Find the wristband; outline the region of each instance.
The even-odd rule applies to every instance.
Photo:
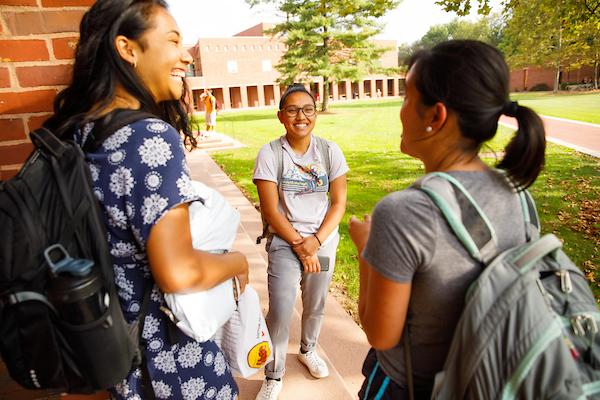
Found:
[[[316,234],[315,232],[313,235],[315,237],[319,244],[319,246],[322,246],[322,244],[320,240]]]

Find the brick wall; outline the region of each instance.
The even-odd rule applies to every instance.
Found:
[[[6,179],[14,175],[30,152],[32,147],[26,133],[38,127],[51,113],[53,100],[57,92],[67,84],[70,78],[73,54],[77,39],[79,23],[82,15],[95,0],[0,0],[0,180]]]
[[[0,0],[0,180],[6,179],[15,174],[32,149],[27,132],[40,126],[51,113],[53,100],[57,92],[65,86],[70,79],[74,50],[77,40],[80,17],[95,0]],[[107,399],[107,393],[99,393],[94,396],[64,396],[54,395],[50,392],[24,390],[11,380],[4,365],[0,361],[0,400],[59,399],[71,400],[84,399]]]

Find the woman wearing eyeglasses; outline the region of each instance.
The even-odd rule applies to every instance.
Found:
[[[334,267],[337,246],[339,241],[338,226],[345,212],[346,200],[346,174],[349,169],[340,148],[334,143],[312,136],[317,117],[315,99],[302,85],[294,84],[287,88],[279,103],[278,119],[287,132],[277,140],[262,147],[256,159],[253,180],[258,190],[261,211],[269,226],[270,235],[267,242],[269,309],[266,320],[273,344],[274,360],[265,367],[266,378],[256,399],[261,400],[277,399],[282,389],[282,378],[284,374],[290,323],[298,288],[301,289],[303,306],[301,340],[298,358],[315,378],[328,377],[328,367],[316,352],[316,344],[320,331],[326,298]]]

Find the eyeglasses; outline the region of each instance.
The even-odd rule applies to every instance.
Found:
[[[302,110],[303,114],[307,117],[310,117],[316,114],[316,109],[314,105],[306,105],[302,107],[291,106],[285,107],[283,110],[289,118],[290,117],[296,117],[299,111]]]

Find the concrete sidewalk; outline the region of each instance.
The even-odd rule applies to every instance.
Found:
[[[300,335],[301,305],[298,296],[292,321],[283,390],[280,396],[281,400],[296,399],[325,399],[329,400],[356,399],[363,380],[361,366],[369,347],[364,333],[333,297],[329,296],[326,304],[325,317],[319,340],[318,351],[329,365],[330,377],[323,379],[314,379],[296,357],[299,350]],[[264,242],[260,245],[255,244],[256,237],[263,231],[260,214],[235,185],[210,157],[207,153],[200,149],[188,154],[188,161],[193,179],[200,181],[217,190],[226,198],[228,202],[240,212],[241,222],[234,248],[247,256],[250,267],[250,282],[259,294],[265,315],[268,307],[267,280],[267,255],[264,249]],[[239,379],[240,400],[253,400],[261,385],[264,375],[262,370],[249,379]]]

